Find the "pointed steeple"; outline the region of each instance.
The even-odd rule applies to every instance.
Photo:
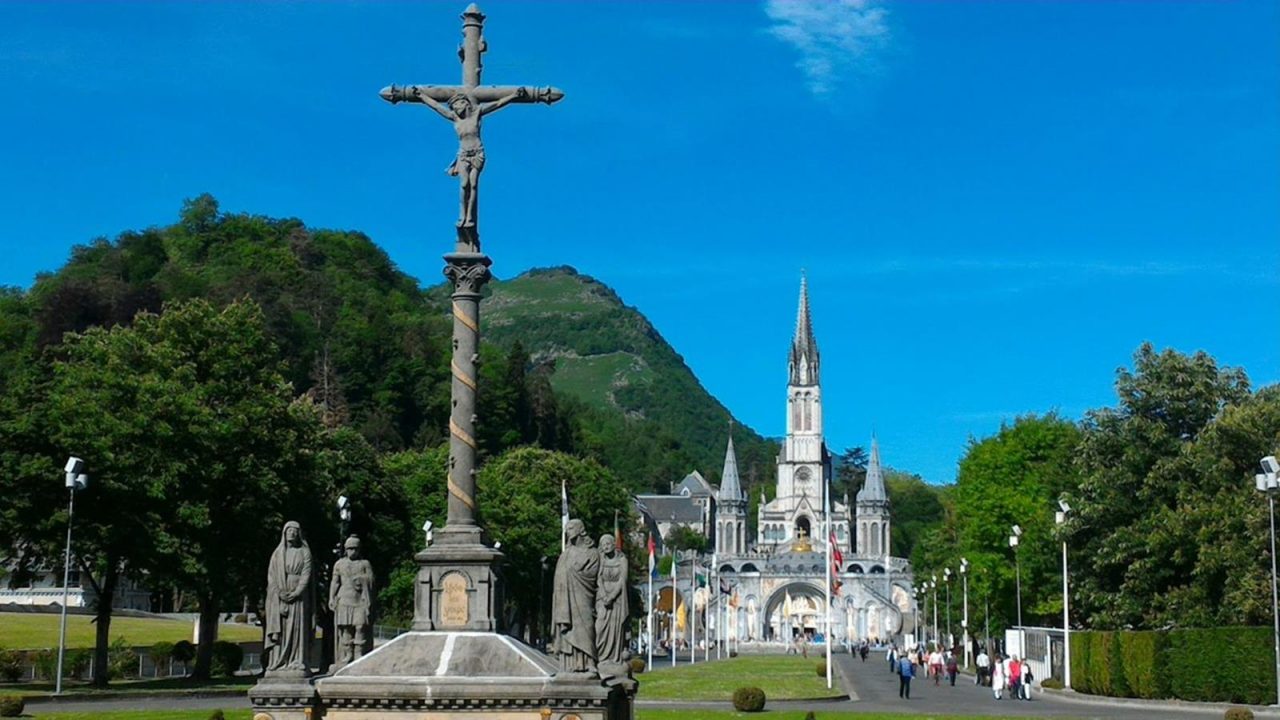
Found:
[[[732,434],[730,434],[728,441],[719,491],[717,499],[722,503],[727,502],[738,502],[745,501],[746,497],[741,488]]]
[[[857,494],[858,503],[871,502],[883,502],[887,501],[878,446],[878,441],[873,434],[870,457],[864,487]]]
[[[812,327],[807,289],[807,278],[802,274],[795,332],[789,357],[790,385],[818,385],[819,353]]]

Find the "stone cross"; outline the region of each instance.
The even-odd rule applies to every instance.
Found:
[[[483,53],[487,51],[487,44],[481,33],[485,17],[473,2],[462,14],[464,41],[458,52],[462,63],[462,84],[458,86],[417,85],[400,87],[392,85],[380,91],[381,97],[391,103],[412,102],[426,105],[453,125],[459,140],[458,153],[446,172],[460,179],[460,207],[458,222],[458,252],[479,252],[478,219],[478,180],[485,163],[485,154],[480,135],[480,124],[483,117],[512,103],[553,103],[563,98],[563,92],[551,87],[509,86],[480,86]]]
[[[512,103],[553,103],[564,97],[562,92],[552,87],[508,86],[481,86],[482,54],[488,49],[482,33],[485,17],[473,2],[463,13],[463,43],[458,52],[462,65],[462,84],[457,86],[416,85],[384,88],[379,95],[390,103],[409,102],[424,104],[453,124],[459,143],[458,153],[447,172],[460,178],[461,193],[455,252],[446,255],[444,273],[454,287],[452,298],[453,332],[451,370],[452,376],[447,521],[435,538],[439,545],[482,545],[482,532],[476,521],[475,479],[477,443],[475,438],[478,346],[479,340],[479,305],[483,285],[489,280],[491,259],[481,253],[478,229],[478,180],[485,161],[480,135],[480,118]]]

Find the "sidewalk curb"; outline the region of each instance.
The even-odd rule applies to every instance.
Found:
[[[1175,699],[1158,699],[1120,698],[1088,694],[1066,689],[1061,690],[1038,687],[1041,695],[1077,705],[1095,705],[1153,709],[1166,708],[1181,710],[1198,710],[1223,712],[1232,707],[1248,708],[1257,716],[1271,718],[1280,718],[1280,709],[1273,706],[1261,706],[1238,703],[1200,702]]]

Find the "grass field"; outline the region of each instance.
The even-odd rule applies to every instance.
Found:
[[[184,677],[132,680],[113,680],[104,688],[94,687],[83,681],[66,681],[62,689],[65,694],[80,695],[93,695],[103,693],[154,693],[158,691],[213,691],[236,690],[245,691],[256,682],[257,677],[239,676],[234,678],[218,678],[211,680],[197,680]],[[54,683],[45,681],[26,683],[0,684],[0,695],[11,694],[30,696],[52,694],[55,689]]]
[[[55,614],[19,613],[0,613],[0,649],[36,649],[57,647],[60,617]],[[160,641],[192,640],[193,626],[190,622],[119,617],[111,619],[110,638],[124,637],[129,645],[148,646]],[[67,646],[73,648],[90,648],[94,646],[96,627],[91,622],[91,616],[69,615],[67,621]],[[235,642],[261,640],[261,630],[253,627],[223,625],[219,630],[219,639]]]
[[[765,656],[745,656],[697,665],[682,664],[673,669],[655,662],[655,669],[643,673],[637,678],[641,684],[640,696],[647,700],[718,700],[729,701],[738,687],[753,686],[761,688],[769,700],[818,698],[840,696],[843,692],[838,683],[830,690],[826,689],[825,679],[816,674],[817,660],[805,659],[796,655],[769,655]]]

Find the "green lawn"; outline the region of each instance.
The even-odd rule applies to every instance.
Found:
[[[0,649],[28,649],[55,648],[58,644],[60,618],[57,614],[17,613],[0,613]],[[160,641],[192,640],[193,625],[188,622],[152,619],[118,617],[111,620],[110,635],[112,639],[123,636],[129,645],[148,646]],[[91,616],[69,615],[67,621],[67,646],[74,648],[92,648],[95,643],[95,625],[91,623]],[[224,625],[219,628],[219,639],[236,642],[260,640],[262,636],[261,629],[243,625]]]
[[[182,677],[134,680],[114,680],[105,688],[94,687],[85,682],[77,681],[64,682],[63,690],[64,694],[81,695],[91,695],[103,693],[152,693],[158,691],[198,691],[202,692],[238,690],[244,692],[257,681],[257,677],[241,676],[233,678],[217,678],[209,680],[198,680]],[[32,696],[52,694],[56,688],[53,682],[40,681],[32,683],[0,684],[0,695],[11,694]]]
[[[825,679],[816,673],[817,659],[805,659],[796,655],[766,655],[762,656],[746,656],[695,665],[682,664],[673,669],[655,661],[655,669],[643,673],[637,677],[640,683],[639,698],[646,700],[730,700],[734,689],[746,686],[756,686],[764,691],[767,699],[809,699],[840,696],[844,694],[837,679],[832,690],[826,688]]]

